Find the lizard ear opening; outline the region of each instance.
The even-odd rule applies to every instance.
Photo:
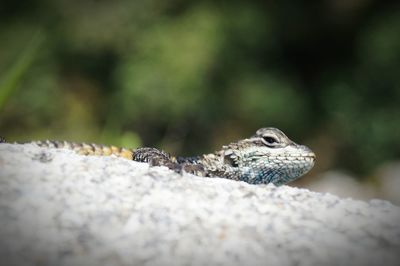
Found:
[[[230,156],[232,155],[225,155],[224,158],[224,163],[233,167],[239,167],[238,163],[234,160],[235,159]]]

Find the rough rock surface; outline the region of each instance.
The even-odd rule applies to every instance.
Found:
[[[363,202],[286,186],[278,187],[271,185],[249,185],[245,183],[216,178],[206,178],[176,174],[163,167],[149,168],[147,164],[111,157],[80,156],[65,150],[46,149],[31,145],[0,144],[0,255],[3,265],[335,265],[400,265],[400,208],[381,200]]]

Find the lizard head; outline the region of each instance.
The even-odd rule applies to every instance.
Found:
[[[224,165],[226,164],[225,175],[233,177],[237,176],[239,180],[254,184],[260,184],[273,183],[277,185],[285,184],[298,178],[305,174],[313,167],[315,159],[315,155],[308,147],[297,144],[288,138],[283,132],[278,129],[269,127],[257,130],[256,134],[250,137],[223,147],[220,155],[223,157]]]

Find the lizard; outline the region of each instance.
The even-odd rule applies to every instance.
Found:
[[[30,142],[41,147],[54,148],[63,148],[72,150],[81,155],[95,155],[104,156],[113,155],[135,161],[148,163],[151,166],[165,166],[172,170],[179,173],[186,172],[199,176],[210,177],[218,177],[247,182],[251,184],[265,184],[272,183],[278,186],[288,183],[304,175],[313,167],[316,157],[314,153],[306,146],[297,144],[288,138],[281,130],[271,127],[258,129],[253,136],[222,146],[222,148],[212,153],[189,157],[175,157],[164,151],[154,148],[146,147],[134,149],[120,148],[120,147],[62,141],[34,141]],[[0,143],[5,141],[2,137]]]

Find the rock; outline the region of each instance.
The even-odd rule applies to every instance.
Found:
[[[356,176],[351,176],[350,174],[340,171],[328,171],[324,173],[319,174],[318,178],[315,179],[315,181],[307,185],[307,188],[313,191],[325,193],[330,193],[336,195],[340,197],[350,197],[356,199],[366,200],[374,198],[378,195],[377,189],[368,183],[363,183],[358,181]]]
[[[398,265],[400,257],[400,208],[382,200],[358,201],[286,186],[254,185],[224,179],[196,177],[188,174],[179,175],[163,167],[150,167],[146,164],[112,157],[79,156],[70,151],[40,148],[34,145],[0,144],[0,256],[5,265],[238,265]]]

